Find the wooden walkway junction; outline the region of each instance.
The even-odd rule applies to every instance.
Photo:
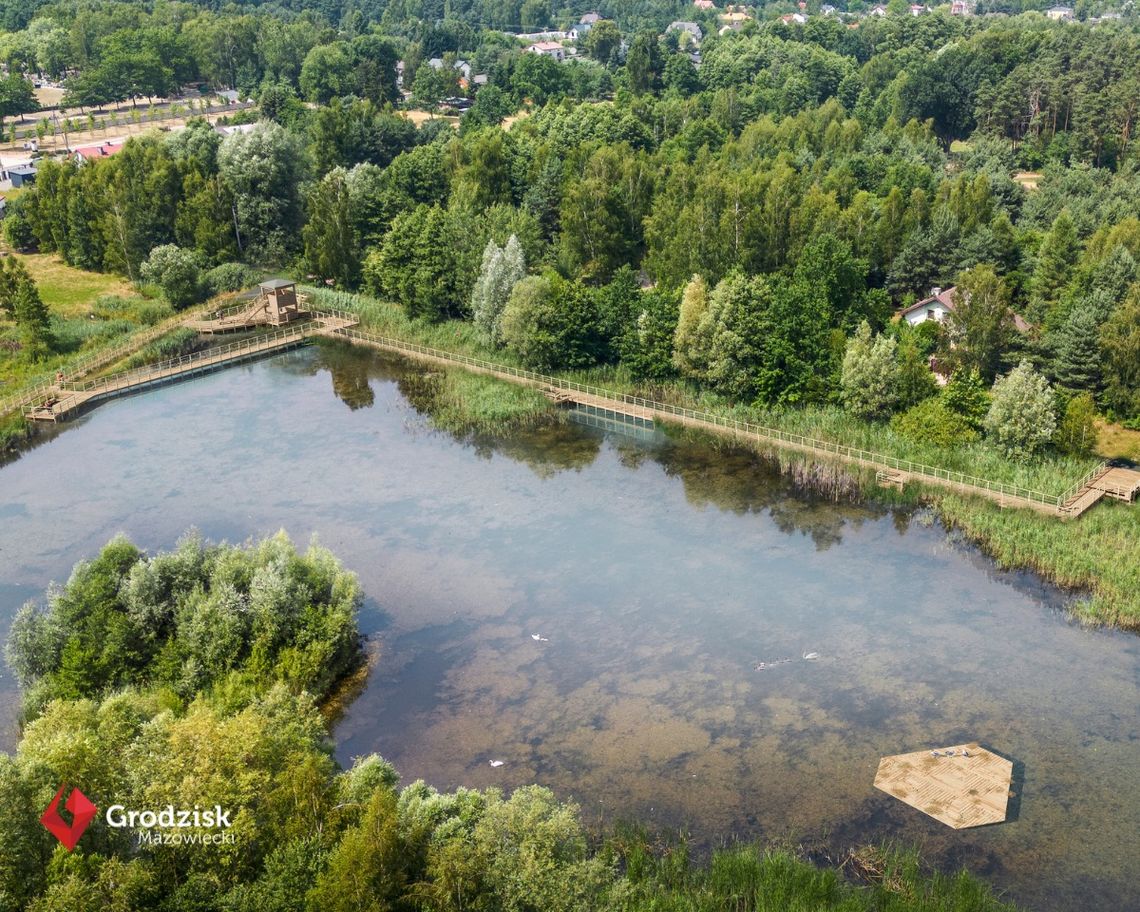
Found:
[[[874,782],[875,787],[955,829],[999,823],[1006,821],[1013,767],[1011,762],[973,743],[932,750],[925,750],[882,758]]]
[[[1140,494],[1140,472],[1129,469],[1111,469],[1103,462],[1061,495],[1053,495],[1019,486],[812,438],[735,419],[614,392],[608,390],[371,333],[347,327],[332,334],[352,342],[446,366],[461,366],[469,370],[539,389],[556,404],[589,406],[601,413],[675,423],[709,432],[731,435],[765,447],[795,451],[811,457],[857,465],[873,471],[880,484],[901,489],[908,483],[917,482],[991,500],[1003,507],[1027,508],[1052,516],[1076,518],[1106,495],[1128,501]]]
[[[38,421],[53,421],[66,420],[88,407],[111,398],[178,381],[235,364],[282,352],[305,344],[313,337],[330,334],[355,325],[355,318],[348,315],[319,314],[313,319],[238,342],[83,383],[65,383],[48,391],[46,398],[26,410],[25,417]]]

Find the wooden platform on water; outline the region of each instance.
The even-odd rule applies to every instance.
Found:
[[[931,749],[881,758],[874,786],[950,827],[957,829],[1000,823],[1006,821],[1013,767],[1010,761],[974,743]]]
[[[182,380],[234,364],[276,354],[304,344],[312,337],[329,334],[355,325],[354,318],[321,314],[312,320],[291,324],[288,328],[240,342],[98,379],[82,384],[65,384],[49,391],[44,400],[25,410],[25,418],[37,421],[56,421],[65,420],[101,401],[152,387]]]

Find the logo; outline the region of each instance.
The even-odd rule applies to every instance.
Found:
[[[69,852],[73,850],[78,841],[97,813],[97,807],[77,788],[72,790],[65,804],[65,809],[71,813],[72,821],[69,825],[59,813],[59,802],[66,788],[66,783],[61,785],[55,796],[49,804],[40,819],[44,827],[50,832],[66,847]]]

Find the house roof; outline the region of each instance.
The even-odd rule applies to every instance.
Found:
[[[561,50],[563,46],[559,42],[545,41],[541,41],[530,46],[531,50],[543,51],[554,50]]]
[[[286,288],[293,287],[296,283],[290,280],[284,279],[272,279],[260,283],[260,288],[264,290],[278,290]]]
[[[922,309],[930,307],[937,303],[949,311],[955,310],[954,300],[956,296],[956,285],[945,289],[939,289],[937,294],[933,294],[900,311],[898,316],[903,319],[908,315]],[[1032,330],[1032,324],[1028,323],[1020,314],[1010,308],[1009,312],[1015,329],[1018,333],[1024,334]]]
[[[86,159],[92,159],[111,156],[121,151],[124,145],[123,143],[113,143],[107,142],[99,145],[79,147],[74,150],[74,154],[81,156]]]
[[[33,163],[29,162],[9,167],[7,170],[9,174],[17,174],[22,176],[26,176],[31,174],[35,174],[37,170],[37,166]]]
[[[954,310],[953,298],[956,290],[956,285],[945,289],[937,289],[935,293],[900,311],[900,316],[905,316],[916,311],[929,307],[936,303],[940,304],[948,310]]]

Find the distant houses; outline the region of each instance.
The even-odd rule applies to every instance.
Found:
[[[955,310],[958,294],[956,285],[946,288],[934,287],[929,296],[900,311],[897,316],[912,326],[917,326],[929,321],[941,323]],[[1032,328],[1021,316],[1011,310],[1010,315],[1015,329],[1020,333],[1027,333]]]
[[[960,16],[967,17],[973,15],[973,3],[968,0],[952,0],[950,8],[950,12],[952,16]]]
[[[700,27],[697,23],[690,21],[675,21],[670,24],[666,30],[666,34],[674,31],[689,35],[694,44],[699,45],[703,38],[703,33]]]
[[[1070,7],[1062,5],[1058,5],[1046,10],[1046,16],[1053,21],[1064,21],[1066,22],[1074,20],[1074,10]]]
[[[532,53],[548,57],[560,62],[564,60],[566,55],[566,49],[562,44],[552,41],[539,41],[527,47],[525,51]]]

